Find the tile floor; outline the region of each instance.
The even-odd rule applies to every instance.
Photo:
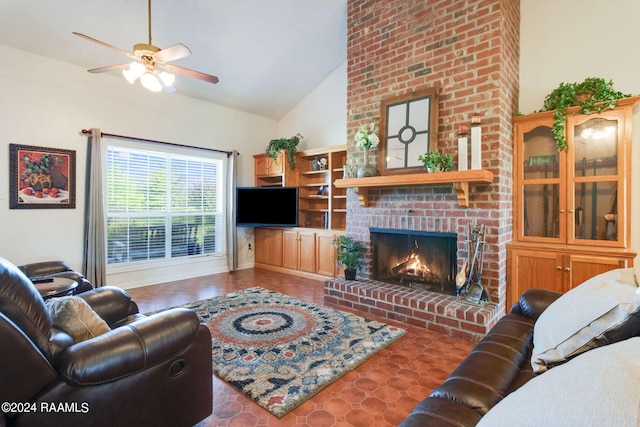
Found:
[[[213,376],[213,412],[211,416],[199,423],[196,427],[307,426],[319,427],[330,426],[397,426],[410,412],[415,405],[437,387],[468,354],[473,347],[472,343],[444,336],[419,328],[368,316],[372,319],[394,324],[408,330],[406,335],[378,353],[354,370],[328,386],[313,397],[281,418],[277,418],[238,392],[225,382]],[[224,273],[181,281],[127,290],[139,306],[141,312],[147,312],[224,294],[235,290],[258,286],[323,305],[323,281],[294,276],[258,269],[249,269],[230,273]]]

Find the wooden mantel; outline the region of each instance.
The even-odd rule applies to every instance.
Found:
[[[454,184],[454,188],[457,194],[459,205],[463,207],[469,207],[469,183],[489,183],[493,182],[493,173],[487,170],[469,170],[467,171],[457,171],[430,173],[424,172],[425,173],[380,176],[361,178],[337,179],[334,183],[335,187],[340,188],[353,188],[358,195],[361,206],[368,206],[368,188],[379,188],[397,186],[424,185]]]

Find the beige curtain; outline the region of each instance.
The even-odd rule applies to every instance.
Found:
[[[235,221],[235,197],[237,174],[237,158],[239,154],[238,151],[234,150],[228,156],[227,181],[227,216],[226,221],[227,233],[227,245],[228,267],[229,271],[234,271],[238,269],[237,231]]]
[[[87,179],[85,201],[85,232],[83,262],[83,275],[96,287],[106,286],[106,231],[104,198],[103,174],[105,154],[100,129],[92,128],[88,144]]]

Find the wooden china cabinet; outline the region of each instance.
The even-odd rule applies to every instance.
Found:
[[[636,253],[630,248],[631,174],[631,127],[632,113],[640,97],[621,99],[617,108],[590,115],[576,114],[577,108],[569,109],[565,131],[569,149],[558,151],[551,129],[553,122],[553,111],[514,117],[514,184],[513,209],[514,239],[507,246],[508,267],[507,294],[507,307],[511,306],[526,289],[542,288],[560,292],[565,292],[596,275],[612,269],[632,266]]]

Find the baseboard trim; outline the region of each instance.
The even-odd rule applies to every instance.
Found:
[[[328,279],[332,279],[334,277],[321,275],[313,273],[301,271],[283,267],[260,263],[254,263],[254,268],[259,269],[263,269],[282,273],[291,275],[313,279],[317,280],[324,281]]]

